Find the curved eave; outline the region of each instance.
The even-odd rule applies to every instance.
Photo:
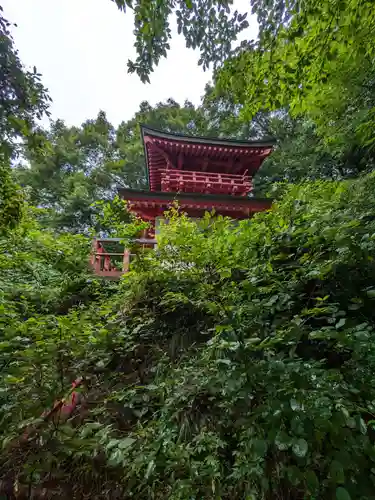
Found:
[[[166,133],[145,125],[140,125],[145,157],[147,174],[148,185],[151,190],[150,167],[150,160],[146,143],[145,137],[161,141],[170,141],[170,143],[181,144],[182,148],[187,148],[196,146],[198,148],[206,147],[210,149],[213,148],[226,148],[236,154],[242,156],[243,153],[252,149],[269,149],[268,156],[276,142],[276,140],[272,138],[265,140],[247,141],[243,141],[227,139],[211,138],[195,136],[190,136],[174,133]],[[260,165],[265,158],[265,157],[260,161]]]
[[[182,205],[186,204],[193,205],[226,205],[236,207],[251,207],[263,210],[271,207],[273,200],[269,198],[245,197],[225,195],[198,194],[192,193],[157,192],[138,190],[134,190],[118,187],[118,192],[121,198],[131,202],[136,201],[153,204],[167,205],[172,203],[175,201],[179,201]]]
[[[239,147],[259,147],[272,148],[276,143],[276,139],[272,138],[268,138],[264,140],[247,141],[230,139],[210,138],[198,136],[190,136],[182,134],[172,133],[170,132],[166,133],[148,126],[140,124],[141,129],[142,139],[146,136],[162,139],[197,144],[214,145],[226,147],[236,146]]]

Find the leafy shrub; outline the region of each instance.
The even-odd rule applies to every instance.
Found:
[[[11,401],[2,406],[3,453],[1,458],[6,477],[46,484],[52,477],[61,497],[187,499],[215,498],[230,499],[375,498],[375,453],[374,449],[375,391],[373,381],[375,366],[374,326],[375,274],[375,175],[353,181],[312,183],[290,188],[272,210],[234,226],[228,219],[208,217],[197,223],[171,210],[169,223],[162,228],[157,253],[141,260],[116,288],[60,315],[40,313],[23,322],[11,308],[3,332],[12,349],[11,363],[2,367],[1,393]],[[78,375],[87,376],[85,403],[69,424],[41,427],[38,443],[16,451],[7,444],[27,421],[32,419]],[[2,357],[5,361],[8,346],[1,342]],[[13,331],[6,337],[9,324]]]

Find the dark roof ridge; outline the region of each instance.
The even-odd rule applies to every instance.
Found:
[[[196,136],[190,136],[173,132],[165,132],[143,124],[140,124],[142,139],[143,139],[145,135],[151,135],[162,138],[174,140],[178,139],[184,142],[193,142],[205,144],[212,144],[232,146],[243,147],[271,147],[275,145],[277,139],[271,138],[263,140],[257,140],[249,141],[245,140],[225,139]]]

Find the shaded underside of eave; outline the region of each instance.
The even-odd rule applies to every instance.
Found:
[[[259,198],[237,197],[229,195],[200,194],[192,193],[185,193],[163,192],[154,191],[132,190],[119,187],[118,192],[122,199],[130,201],[158,201],[161,203],[172,203],[174,200],[182,202],[190,202],[194,201],[198,202],[203,201],[215,203],[226,203],[235,206],[241,206],[246,205],[250,206],[259,204],[271,206],[273,200],[268,198]]]

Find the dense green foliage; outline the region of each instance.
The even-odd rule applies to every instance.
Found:
[[[45,441],[34,446],[3,452],[3,466],[21,474],[20,479],[45,479],[78,498],[91,490],[90,497],[104,498],[106,487],[123,498],[304,498],[331,498],[337,492],[337,498],[373,498],[375,475],[372,421],[375,410],[372,379],[375,366],[375,354],[372,340],[374,317],[374,200],[367,195],[375,189],[374,175],[353,182],[320,182],[290,189],[269,214],[261,214],[234,229],[230,221],[208,217],[198,224],[172,213],[170,223],[163,228],[158,252],[142,260],[113,296],[92,294],[90,303],[56,315],[55,304],[41,294],[37,312],[24,316],[32,297],[25,296],[8,311],[3,329],[2,357],[8,361],[2,371],[3,397],[7,397],[3,412],[2,428],[7,440],[20,434],[20,425],[36,417],[77,373],[90,377],[84,421],[40,429]],[[67,253],[61,264],[69,278],[69,269],[78,269]],[[42,260],[48,260],[48,236],[42,250]],[[74,248],[72,237],[60,243]]]
[[[42,114],[48,111],[48,97],[36,70],[30,74],[21,64],[5,19],[0,18],[0,197],[0,494],[8,498],[147,499],[299,500],[306,499],[375,499],[375,351],[374,336],[375,264],[375,192],[373,116],[374,104],[373,53],[374,12],[371,1],[251,1],[260,23],[260,40],[242,45],[234,54],[229,44],[245,20],[232,13],[219,14],[229,2],[203,1],[115,1],[120,9],[135,9],[137,61],[128,67],[144,80],[168,48],[170,16],[175,13],[188,44],[200,48],[204,67],[211,61],[221,65],[199,106],[169,100],[154,107],[144,102],[134,117],[114,128],[103,112],[79,126],[69,127],[57,119],[44,131],[35,125]],[[119,282],[104,281],[93,276],[88,265],[92,232],[116,233],[128,243],[146,224],[130,219],[116,195],[116,185],[146,189],[143,152],[138,128],[141,122],[171,132],[243,139],[277,136],[277,146],[255,179],[256,194],[276,195],[272,210],[240,223],[208,215],[195,223],[173,208],[168,215],[169,223],[162,227],[156,252],[139,252],[130,272]],[[80,402],[69,418],[42,417],[78,377],[83,377]]]
[[[147,0],[111,0],[116,3],[119,9],[125,11],[132,9],[134,16],[134,33],[136,40],[134,45],[137,53],[136,62],[128,61],[128,70],[132,73],[136,72],[143,82],[149,82],[149,75],[162,57],[166,57],[169,49],[172,32],[170,25],[170,17],[174,15],[179,33],[185,37],[187,47],[200,50],[200,57],[199,64],[206,70],[211,63],[216,65],[224,60],[232,49],[232,44],[236,39],[237,35],[249,25],[246,20],[247,14],[239,14],[236,10],[233,14],[230,9],[234,0],[168,0],[151,2]]]
[[[217,75],[217,83],[220,91],[230,95],[233,102],[241,105],[243,116],[249,119],[256,112],[265,109],[269,111],[287,107],[292,115],[313,121],[321,138],[332,154],[342,163],[345,175],[352,175],[373,167],[374,85],[373,61],[375,48],[373,35],[375,23],[373,4],[366,0],[339,0],[318,2],[297,0],[292,2],[252,0],[253,10],[257,15],[260,26],[260,40],[241,48],[235,57],[228,59]]]
[[[38,141],[33,132],[33,128],[37,119],[41,118],[43,114],[47,112],[47,106],[49,98],[40,80],[40,76],[35,67],[33,72],[26,71],[23,67],[13,41],[10,30],[11,25],[8,20],[4,18],[0,4],[0,103],[0,162],[14,156],[19,149],[19,140],[28,141],[33,147]]]

